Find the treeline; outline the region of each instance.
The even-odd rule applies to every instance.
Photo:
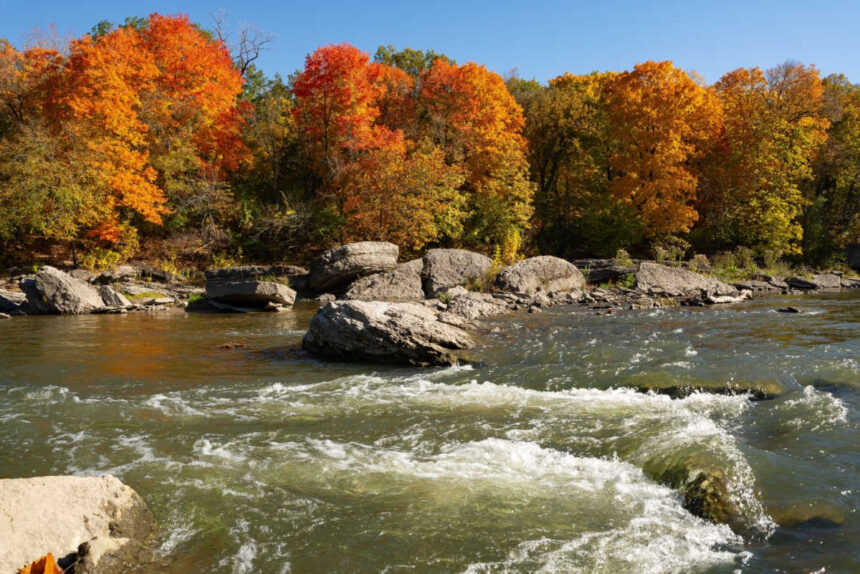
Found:
[[[178,265],[263,260],[303,261],[333,244],[358,240],[389,240],[409,254],[431,246],[464,246],[509,262],[528,253],[612,256],[620,247],[645,256],[662,249],[712,253],[744,246],[766,262],[786,257],[822,264],[837,262],[845,246],[860,239],[860,88],[838,75],[822,79],[814,67],[790,62],[769,70],[737,69],[710,86],[668,62],[644,62],[630,71],[561,76],[544,85],[514,77],[504,78],[474,63],[459,64],[439,53],[381,47],[373,58],[348,44],[324,46],[307,57],[305,67],[288,78],[266,78],[253,64],[262,46],[244,33],[231,54],[219,31],[206,31],[183,17],[152,16],[115,26],[102,22],[87,35],[63,45],[39,44],[20,49],[0,40],[0,235],[7,264],[21,262],[46,245],[65,245],[88,266],[104,266],[135,256]]]

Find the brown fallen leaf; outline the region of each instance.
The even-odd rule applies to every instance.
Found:
[[[58,566],[51,552],[36,560],[26,567],[19,569],[19,574],[62,574],[63,570]]]

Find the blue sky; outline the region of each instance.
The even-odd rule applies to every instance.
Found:
[[[521,76],[544,81],[566,71],[574,73],[630,69],[637,61],[670,59],[685,70],[695,70],[712,82],[731,69],[757,65],[766,68],[789,59],[816,64],[824,74],[839,72],[860,83],[860,1],[796,0],[745,2],[733,0],[636,2],[628,1],[449,1],[385,1],[271,0],[257,1],[143,0],[132,2],[97,0],[74,1],[0,0],[0,35],[20,46],[33,28],[55,24],[61,33],[81,35],[102,19],[120,22],[128,15],[184,13],[206,26],[211,23],[210,13],[225,9],[232,23],[255,23],[276,38],[258,64],[269,74],[280,72],[285,76],[303,65],[305,55],[322,44],[348,42],[372,53],[380,44],[437,50],[460,62],[475,61],[501,73],[516,68]]]

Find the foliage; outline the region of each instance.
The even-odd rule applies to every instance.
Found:
[[[629,254],[626,250],[622,248],[617,250],[614,257],[614,264],[617,266],[630,266],[634,264]]]
[[[638,63],[633,71],[621,73],[612,81],[608,96],[609,134],[617,146],[608,162],[613,174],[608,183],[615,198],[633,207],[643,224],[646,236],[657,237],[666,234],[689,231],[698,218],[694,205],[698,179],[695,163],[704,153],[719,131],[721,116],[719,102],[711,91],[667,61]]]
[[[652,242],[651,247],[652,255],[657,263],[667,263],[678,267],[691,246],[689,242],[681,238],[670,235]]]

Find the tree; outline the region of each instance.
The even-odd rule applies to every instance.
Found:
[[[688,231],[698,218],[694,205],[698,180],[696,162],[704,153],[709,142],[717,136],[720,123],[719,104],[713,93],[668,61],[658,62],[649,61],[635,66],[634,71],[619,73],[609,89],[610,138],[616,142],[617,148],[608,163],[613,172],[609,185],[615,197],[631,206],[641,219],[647,236],[652,237]]]
[[[776,255],[800,253],[803,233],[801,216],[807,203],[802,186],[812,178],[812,163],[825,140],[828,121],[822,115],[823,87],[815,68],[789,62],[764,73],[757,68],[735,70],[724,75],[715,86],[724,114],[722,139],[707,161],[700,207],[704,215],[703,226],[715,242],[747,246]]]
[[[421,79],[421,106],[427,113],[421,129],[422,135],[444,151],[446,162],[452,165],[462,164],[465,177],[463,191],[468,200],[470,215],[464,239],[472,245],[500,249],[507,260],[514,259],[532,214],[533,187],[528,178],[528,165],[526,159],[526,142],[522,135],[524,122],[522,110],[508,90],[500,76],[473,62],[458,66],[437,58]]]

